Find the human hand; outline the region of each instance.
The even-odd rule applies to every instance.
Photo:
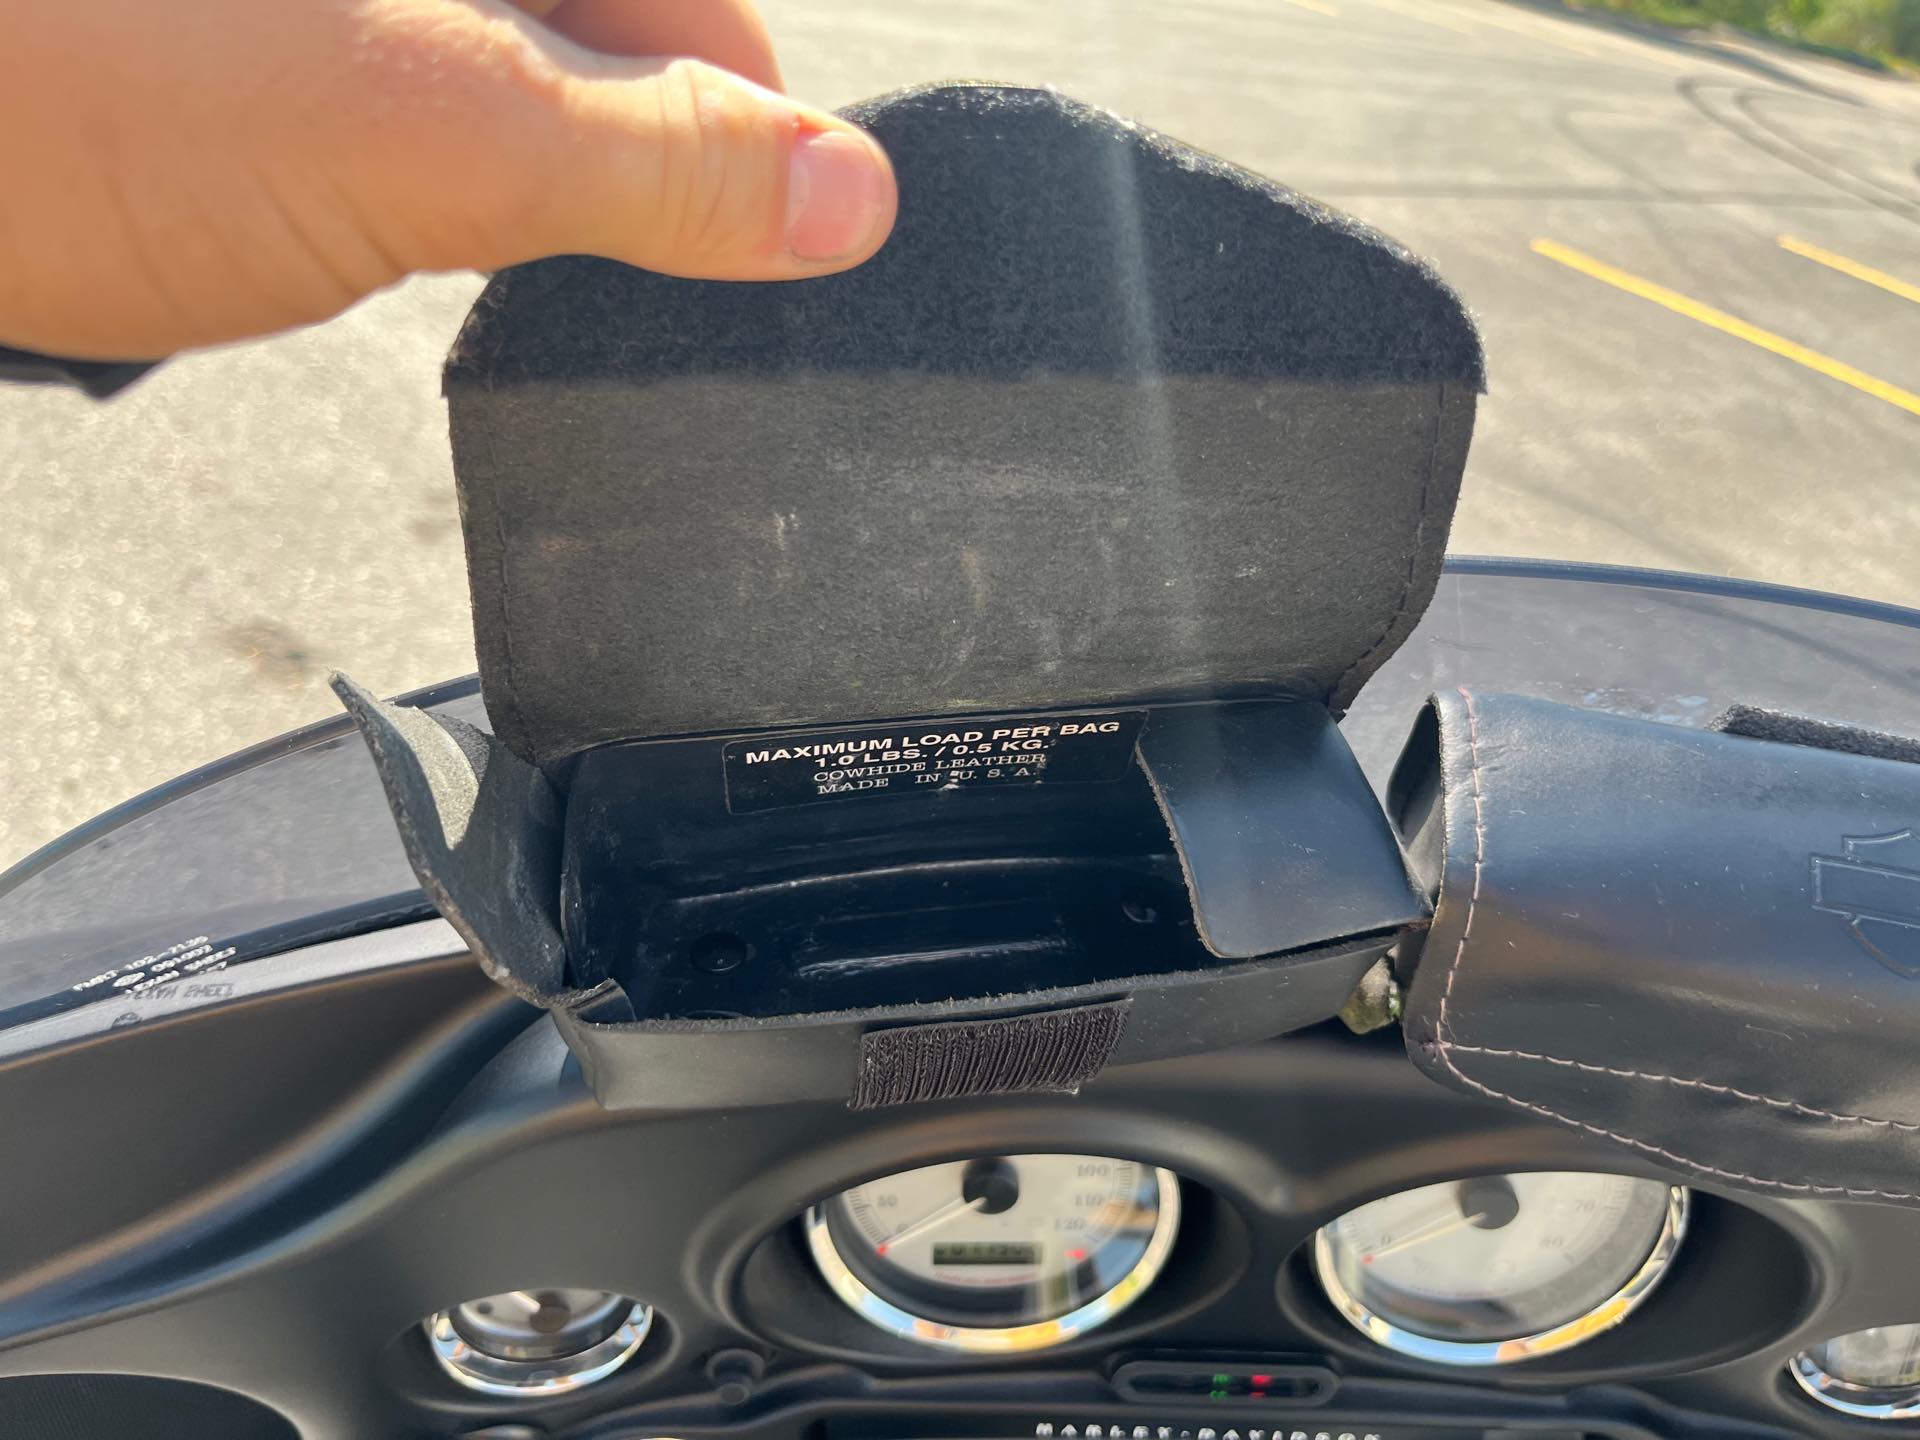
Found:
[[[491,269],[553,253],[593,253],[678,276],[772,281],[827,274],[861,262],[880,246],[893,222],[896,189],[883,152],[868,137],[830,114],[785,98],[768,39],[748,0],[175,0],[0,0],[0,343],[81,358],[142,358],[319,321],[416,270]]]

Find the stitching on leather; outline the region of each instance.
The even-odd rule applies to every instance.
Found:
[[[1720,1168],[1638,1139],[1573,1118],[1543,1105],[1523,1100],[1483,1084],[1462,1073],[1445,1052],[1448,1047],[1442,1042],[1442,1061],[1463,1084],[1480,1093],[1598,1136],[1614,1140],[1665,1160],[1682,1169],[1764,1188],[1811,1195],[1841,1195],[1858,1198],[1876,1198],[1903,1201],[1920,1201],[1920,1194],[1841,1186],[1788,1182]]]
[[[1430,493],[1443,426],[1448,387],[1443,383],[1437,387],[1434,415],[1402,590],[1396,607],[1376,640],[1342,672],[1331,692],[1334,704],[1341,704],[1348,681],[1384,647],[1406,613],[1412,596],[1428,515]]]
[[[1640,1139],[1574,1118],[1546,1106],[1520,1098],[1468,1076],[1455,1063],[1452,1052],[1493,1053],[1484,1047],[1457,1045],[1450,1038],[1448,1007],[1472,929],[1486,866],[1484,802],[1477,712],[1470,691],[1458,686],[1467,714],[1470,780],[1474,804],[1475,848],[1472,883],[1462,930],[1444,982],[1437,1012],[1434,1047],[1443,1066],[1460,1082],[1475,1092],[1586,1132],[1624,1144],[1694,1172],[1765,1188],[1800,1194],[1829,1195],[1909,1201],[1920,1200],[1918,1193],[1784,1181],[1716,1167]],[[1511,1051],[1514,1058],[1554,1061],[1551,1057]]]
[[[1447,1012],[1466,946],[1470,937],[1480,895],[1485,864],[1485,828],[1477,713],[1471,693],[1464,686],[1456,688],[1464,703],[1468,722],[1470,779],[1474,809],[1475,852],[1470,893],[1462,931],[1445,980],[1439,1003],[1436,1033],[1444,1059],[1449,1047],[1450,1024]]]
[[[1724,1095],[1825,1120],[1876,1127],[1888,1127],[1907,1132],[1920,1132],[1920,1123],[1916,1123],[1827,1110],[1790,1099],[1749,1092],[1731,1086],[1698,1079],[1601,1065],[1535,1052],[1450,1042],[1449,1048],[1457,1052],[1540,1062],[1597,1074],[1662,1083]]]

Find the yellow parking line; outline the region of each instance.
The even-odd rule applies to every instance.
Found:
[[[1416,3],[1397,3],[1393,0],[1371,0],[1377,7],[1416,21],[1443,29],[1459,35],[1471,37],[1478,33],[1466,24],[1443,16],[1436,5]]]
[[[1908,300],[1920,303],[1920,287],[1858,262],[1791,236],[1783,235],[1776,238],[1780,247],[1852,277],[1883,289]]]
[[[1535,239],[1530,247],[1534,252],[1615,287],[1766,350],[1919,416],[1920,395],[1884,381],[1828,356],[1550,240]]]
[[[1523,24],[1498,12],[1494,5],[1489,4],[1474,10],[1473,19],[1557,46],[1587,58],[1601,58],[1600,51],[1553,33],[1547,28]]]

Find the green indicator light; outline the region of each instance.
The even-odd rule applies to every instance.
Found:
[[[1210,1392],[1209,1398],[1212,1400],[1223,1400],[1229,1397],[1227,1392],[1221,1389],[1217,1389]]]
[[[1222,1373],[1212,1375],[1212,1384],[1217,1389],[1223,1389],[1231,1384],[1232,1380],[1232,1376]]]

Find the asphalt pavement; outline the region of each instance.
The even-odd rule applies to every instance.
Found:
[[[1920,606],[1920,86],[1834,61],[1721,35],[1679,36],[1576,12],[1489,0],[1136,0],[1096,3],[772,0],[768,12],[794,92],[834,105],[927,79],[984,78],[1054,85],[1258,170],[1368,220],[1434,260],[1481,318],[1491,373],[1454,537],[1454,550],[1641,564],[1773,580]],[[336,665],[391,693],[472,669],[464,571],[438,383],[439,362],[480,281],[457,275],[414,281],[317,330],[178,360],[110,405],[41,390],[0,393],[0,866],[98,810],[223,753],[334,711],[324,675]]]

